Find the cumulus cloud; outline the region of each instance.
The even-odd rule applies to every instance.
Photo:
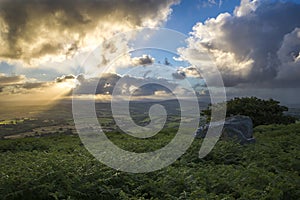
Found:
[[[218,5],[220,8],[223,3],[223,0],[206,0],[204,1],[200,1],[200,5],[198,6],[205,7],[209,7]]]
[[[24,82],[26,79],[24,75],[20,75],[6,76],[5,74],[1,73],[0,74],[0,86],[15,84],[18,84]]]
[[[253,1],[247,0],[241,0],[241,2],[240,6],[236,7],[235,11],[234,9],[234,14],[239,17],[243,16],[248,15],[252,12],[255,11],[259,4],[260,4],[261,0],[251,0]]]
[[[201,78],[202,78],[202,77],[199,71],[196,67],[192,66],[187,67],[182,69],[186,74],[188,77]]]
[[[107,101],[111,100],[113,93],[116,98],[126,99],[127,98],[132,100],[155,99],[174,99],[176,94],[182,97],[188,97],[193,94],[193,89],[192,91],[181,84],[168,79],[149,77],[144,78],[127,75],[122,76],[115,73],[106,73],[99,77],[88,78],[81,74],[77,76],[72,75],[72,74],[60,76],[50,81],[39,82],[33,79],[27,79],[24,75],[14,76],[6,76],[1,73],[0,82],[0,102],[4,102],[9,101],[22,103],[23,100],[34,103],[35,101],[48,102],[52,101],[53,99],[58,100],[72,97],[77,98],[97,99],[98,100]],[[195,86],[192,88],[194,88],[198,96],[203,89],[202,85]]]
[[[299,60],[300,44],[299,46],[300,9],[300,5],[290,2],[269,2],[257,0],[242,0],[241,5],[236,8],[233,15],[224,12],[215,18],[209,19],[202,23],[200,22],[193,27],[193,31],[191,36],[188,40],[188,47],[184,49],[180,49],[179,52],[185,60],[194,59],[204,59],[199,57],[204,49],[211,53],[217,66],[221,73],[226,86],[247,85],[262,85],[266,87],[272,87],[275,85],[280,85],[281,81],[289,82],[285,79],[290,79],[295,80],[295,76],[299,74],[300,69]],[[200,66],[208,71],[210,70],[209,66]],[[295,82],[291,82],[285,86],[295,85]],[[297,85],[300,86],[300,80]]]
[[[156,83],[158,81],[160,84],[151,83],[155,80],[151,78],[142,79],[130,76],[126,75],[127,76],[121,76],[117,74],[113,73],[102,74],[101,79],[97,78],[84,79],[76,89],[76,95],[88,95],[92,94],[101,95],[109,95],[113,94],[113,91],[116,90],[115,92],[116,94],[125,95],[130,94],[134,96],[151,96],[157,94],[168,93],[168,94],[172,92],[168,89],[162,85],[165,85],[172,89],[176,88],[177,84],[173,83],[169,83],[166,79],[155,79]],[[117,84],[120,79],[123,81],[116,87]],[[142,83],[146,84],[141,87],[138,86]]]
[[[69,75],[64,75],[60,77],[58,77],[54,80],[59,83],[59,82],[63,82],[68,80],[72,80],[76,78],[77,77],[71,74]]]
[[[176,79],[182,80],[186,78],[186,73],[184,71],[178,70],[176,72],[172,73],[173,78]]]
[[[185,77],[201,78],[202,78],[202,77],[198,69],[194,66],[191,66],[187,67],[179,67],[174,74],[173,72],[172,74],[173,78],[181,80],[187,78]]]
[[[6,1],[0,1],[0,43],[2,48],[0,50],[0,58],[3,60],[21,60],[30,63],[36,60],[42,60],[47,61],[55,58],[62,59],[72,56],[82,50],[88,50],[106,39],[117,32],[124,31],[143,26],[158,26],[166,20],[171,11],[170,6],[178,2],[178,0],[170,0],[150,1],[128,0],[116,1],[118,0],[91,0],[87,1],[77,0],[14,0]],[[111,53],[115,48],[111,43],[106,46]]]
[[[276,78],[277,80],[292,81],[292,82],[299,81],[300,73],[300,28],[296,28],[295,30],[290,33],[285,35],[283,42],[277,53],[277,55],[281,63],[281,65],[279,65],[278,73]]]
[[[30,79],[28,78],[24,75],[19,75],[7,76],[3,74],[0,74],[0,86],[1,90],[0,91],[1,95],[20,94],[25,94],[34,93],[38,91],[42,91],[46,92],[51,89],[56,88],[57,90],[64,89],[71,91],[71,89],[75,87],[76,85],[76,80],[80,81],[83,78],[82,75],[78,75],[77,77],[71,74],[69,75],[64,75],[60,77],[55,78],[55,80],[51,81],[45,81],[41,82],[34,79]]]
[[[132,58],[132,64],[135,66],[143,66],[150,65],[154,63],[155,59],[149,55],[143,55],[140,57],[136,57]]]
[[[27,78],[23,75],[19,75],[7,76],[3,74],[0,74],[0,89],[1,87],[0,93],[1,95],[20,94],[28,93],[31,90],[38,90],[43,89],[53,84],[50,82],[34,82],[34,81]],[[8,98],[10,97],[8,96],[7,96]]]
[[[51,85],[51,82],[37,82],[33,79],[29,79],[24,75],[14,75],[8,76],[4,74],[0,74],[0,94],[2,95],[19,94],[24,93],[28,93],[30,89],[31,90],[37,89],[38,90],[39,90],[48,86]]]

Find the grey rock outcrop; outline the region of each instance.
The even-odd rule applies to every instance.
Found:
[[[250,117],[238,115],[238,116],[229,117],[225,119],[224,125],[222,131],[221,139],[235,139],[241,144],[252,143],[256,141],[253,137],[253,125],[252,121]],[[204,125],[199,127],[195,135],[196,138],[204,138],[206,135],[209,125],[210,124],[206,124]],[[221,123],[215,122],[210,125],[213,127],[220,126],[223,124]]]

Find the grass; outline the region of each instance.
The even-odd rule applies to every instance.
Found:
[[[24,120],[19,119],[21,120],[19,120],[16,119],[12,120],[4,120],[0,121],[0,125],[15,124],[23,122]]]
[[[300,199],[300,193],[299,189],[300,181],[299,175],[300,169],[300,124],[259,126],[255,128],[256,143],[242,146],[231,141],[219,141],[211,153],[203,159],[198,159],[198,153],[202,140],[197,139],[183,156],[170,166],[155,172],[140,174],[133,174],[117,171],[102,164],[93,158],[82,145],[80,139],[76,136],[57,135],[41,138],[28,138],[12,140],[0,140],[0,199]],[[109,132],[108,136],[114,143],[127,150],[138,152],[150,151],[160,148],[171,140],[174,134],[175,129],[166,129],[153,138],[145,140],[133,139],[123,134]]]

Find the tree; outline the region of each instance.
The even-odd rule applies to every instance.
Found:
[[[227,109],[226,116],[228,117],[234,115],[243,115],[248,116],[252,119],[254,126],[272,124],[288,124],[295,123],[296,119],[295,117],[284,115],[284,112],[288,111],[288,108],[280,105],[280,102],[272,99],[267,100],[263,100],[256,97],[244,97],[242,98],[235,98],[231,100],[227,101]],[[209,121],[211,114],[211,104],[207,109],[202,111],[202,114],[206,115]]]

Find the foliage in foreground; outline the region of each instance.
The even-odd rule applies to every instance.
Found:
[[[82,146],[78,137],[74,136],[57,136],[41,138],[29,138],[14,140],[0,140],[0,199],[141,199],[300,199],[299,187],[300,183],[299,173],[300,169],[300,124],[292,124],[287,126],[281,125],[259,126],[255,128],[256,143],[243,146],[230,141],[219,141],[212,152],[203,159],[197,158],[201,140],[196,140],[185,155],[170,166],[159,171],[142,174],[131,174],[117,171],[109,168],[94,159]],[[166,131],[156,138],[143,141],[142,145],[133,140],[127,141],[124,134],[112,133],[108,135],[117,144],[129,150],[147,151],[158,148],[170,140],[170,134]]]
[[[288,108],[279,104],[281,103],[272,99],[267,100],[263,100],[256,97],[246,97],[240,98],[236,97],[236,98],[230,100],[226,102],[227,109],[226,116],[228,117],[234,115],[242,115],[249,116],[252,120],[254,126],[262,125],[277,124],[288,124],[295,123],[296,119],[295,117],[284,115],[284,112],[288,111]],[[210,107],[201,112],[210,119],[211,115],[211,109]],[[215,105],[217,110],[218,106],[219,105]]]

